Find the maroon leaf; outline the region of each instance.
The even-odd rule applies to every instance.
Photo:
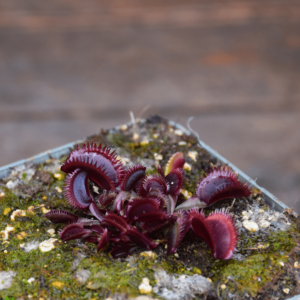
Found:
[[[90,193],[88,187],[88,180],[87,173],[77,168],[74,172],[68,175],[65,181],[66,184],[64,194],[66,198],[70,205],[77,209],[80,208],[80,209],[84,209],[88,207],[93,200],[93,198]]]
[[[187,227],[186,220],[181,213],[178,213],[178,217],[177,219],[172,226],[171,226],[167,235],[167,255],[170,255],[175,253],[179,245],[185,234],[189,228]]]
[[[80,169],[88,174],[88,178],[97,184],[102,188],[106,190],[115,190],[115,186],[121,182],[123,178],[124,174],[124,169],[122,165],[117,159],[117,155],[109,151],[112,151],[105,146],[103,148],[101,144],[97,147],[96,143],[90,145],[88,143],[83,145],[81,149],[78,144],[77,150],[73,150],[61,168],[61,170],[67,173],[71,173],[77,169]]]
[[[106,246],[109,242],[110,232],[109,233],[107,229],[105,229],[99,241],[97,248],[97,252],[98,252]]]
[[[134,220],[136,219],[140,216],[146,213],[155,212],[153,211],[158,211],[159,207],[159,202],[156,200],[152,198],[136,198],[134,199],[129,201],[126,208],[126,218],[127,216],[130,220]]]
[[[182,169],[179,169],[179,168],[170,172],[165,178],[169,185],[168,194],[172,194],[176,195],[179,194],[183,184],[183,174]]]
[[[163,169],[160,164],[158,164],[157,169],[158,174],[159,174],[163,177],[164,177],[164,173]]]
[[[220,167],[219,169],[215,169],[199,182],[197,188],[196,193],[200,200],[204,202],[208,205],[220,200],[228,198],[236,198],[240,197],[249,196],[251,193],[250,189],[247,183],[240,182],[238,179],[238,175],[234,172],[228,167]]]
[[[60,232],[59,233],[60,238],[64,241],[65,241],[82,238],[86,237],[92,233],[92,231],[84,229],[84,228],[83,224],[78,223],[74,223],[67,226]]]
[[[183,168],[185,161],[183,153],[179,152],[177,152],[170,158],[165,168],[165,176],[167,176],[170,172],[175,170],[179,168]]]
[[[124,258],[128,256],[130,252],[131,247],[132,246],[128,244],[124,244],[122,245],[118,245],[114,246],[110,253],[113,257],[114,258]]]
[[[59,210],[53,210],[45,214],[46,217],[53,223],[73,223],[77,221],[79,217],[67,211],[62,210],[58,209]]]
[[[120,216],[116,214],[112,213],[108,213],[105,217],[101,225],[105,227],[110,226],[120,231],[121,232],[125,232],[127,229],[128,225],[126,221]]]
[[[134,189],[140,180],[144,178],[145,177],[145,173],[146,167],[143,166],[139,164],[128,169],[120,186],[121,190],[126,191],[130,191]]]
[[[106,207],[110,205],[114,201],[117,196],[117,194],[113,192],[111,193],[104,193],[99,196],[98,200],[101,206],[105,208]]]
[[[140,232],[135,228],[133,228],[127,230],[126,235],[130,240],[132,242],[140,246],[146,246],[149,250],[154,248],[158,246],[158,243],[153,241]]]
[[[100,222],[103,221],[104,217],[99,210],[96,204],[94,203],[96,202],[92,202],[89,206],[89,209],[90,211]]]
[[[94,232],[99,234],[103,234],[104,230],[100,225],[92,225],[91,227],[90,225],[90,230]]]
[[[207,204],[203,202],[200,201],[198,197],[195,196],[188,199],[179,205],[175,208],[175,211],[183,210],[186,211],[191,210],[195,208],[203,208],[207,206]]]
[[[121,190],[118,194],[114,201],[113,208],[113,210],[115,210],[119,212],[120,214],[123,210],[124,206],[124,202],[129,199],[129,198],[131,194],[130,192],[124,191]]]
[[[158,190],[162,192],[162,193],[166,193],[169,188],[167,183],[163,177],[161,175],[157,174],[155,174],[147,176],[143,184],[143,187],[147,193],[150,193],[152,189],[153,190]]]
[[[202,211],[199,215],[194,212],[188,216],[191,221],[191,227],[196,235],[203,238],[206,242],[210,248],[215,259],[230,259],[233,255],[235,248],[237,239],[237,235],[235,227],[231,218],[228,213],[224,211],[216,211],[213,213],[211,213],[206,219]]]

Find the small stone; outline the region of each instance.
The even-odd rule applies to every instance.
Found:
[[[53,174],[54,178],[55,178],[59,180],[61,180],[63,176],[61,173],[55,173]]]
[[[128,129],[128,125],[126,124],[124,124],[120,126],[120,128],[122,131],[126,131]]]
[[[80,269],[82,270],[77,270],[75,273],[74,277],[79,283],[83,284],[87,281],[91,274],[91,272],[90,271],[85,269]]]
[[[13,280],[13,278],[16,274],[16,272],[12,271],[0,271],[0,290],[7,289],[11,287]]]
[[[262,213],[260,214],[264,213],[264,210],[263,209],[259,209],[259,213]]]
[[[56,186],[55,189],[58,193],[62,193],[62,191],[61,187]]]
[[[206,278],[208,281],[212,283],[212,280],[210,278]]]
[[[145,146],[145,145],[149,144],[149,140],[145,139],[144,141],[143,139],[140,143],[141,146]]]
[[[271,223],[265,220],[261,220],[259,223],[259,227],[262,228],[268,228],[269,227]]]
[[[2,236],[4,241],[8,240],[9,236],[9,232],[14,231],[15,229],[15,228],[9,225],[7,225],[5,229],[6,230],[1,231],[0,233]]]
[[[249,216],[247,215],[245,215],[241,218],[243,218],[243,220],[249,220]]]
[[[248,212],[246,211],[242,211],[241,215],[242,213],[242,216],[248,216]]]
[[[289,288],[284,288],[283,291],[285,294],[289,294],[290,291]]]
[[[192,198],[192,193],[184,189],[182,189],[180,190],[181,194],[183,194],[186,199],[190,198],[191,196]]]
[[[179,257],[178,253],[174,253],[174,257],[176,258],[180,258]]]
[[[294,265],[295,268],[299,269],[300,267],[299,263],[297,262],[295,262]]]
[[[64,283],[59,281],[55,281],[50,284],[57,289],[62,289],[64,287]]]
[[[155,133],[155,135],[154,133],[152,137],[155,139],[157,139],[159,136],[159,134]]]
[[[139,288],[140,292],[146,294],[146,293],[150,293],[152,292],[152,288],[150,284],[149,279],[146,277],[142,279],[142,283],[139,286]]]
[[[4,215],[10,214],[9,213],[11,210],[12,209],[8,207],[4,209],[3,214]]]
[[[43,200],[47,200],[47,196],[43,196],[42,199]]]
[[[34,206],[30,206],[27,208],[27,212],[32,215],[36,214],[35,213],[35,207]]]
[[[243,225],[243,227],[247,230],[251,232],[255,232],[258,231],[259,227],[258,228],[258,224],[253,221],[250,221],[246,220],[242,223]]]
[[[7,188],[12,189],[16,187],[19,183],[19,180],[18,179],[14,181],[12,180],[8,181],[6,184]]]
[[[138,140],[139,138],[139,134],[138,133],[134,133],[132,137],[133,140]]]
[[[55,234],[55,230],[51,228],[52,229],[47,230],[47,231],[50,235],[51,236],[53,237]]]
[[[25,244],[20,244],[20,248],[24,248],[22,249],[27,253],[31,251],[31,250],[35,250],[38,249],[39,245],[39,242],[37,241],[32,241],[30,242],[29,242]]]
[[[197,160],[198,152],[196,151],[189,151],[187,155],[189,157],[194,161],[196,162]]]
[[[6,250],[2,251],[6,254],[9,252]]]
[[[142,257],[153,259],[156,259],[157,258],[157,254],[152,251],[143,251],[145,252],[141,252],[139,256]]]
[[[222,290],[226,289],[226,285],[224,284],[222,284],[221,287]]]
[[[192,166],[188,163],[185,162],[183,168],[188,171],[191,171],[192,170]]]
[[[28,235],[26,232],[23,231],[19,233],[15,236],[19,239],[22,240]]]
[[[15,221],[15,218],[26,216],[26,212],[27,211],[18,209],[14,211],[13,212],[10,217],[11,220],[14,221]]]
[[[47,213],[50,212],[50,209],[48,209],[44,207],[41,208],[43,209],[41,209],[44,215],[45,214]]]
[[[247,212],[252,215],[254,213],[250,210]]]
[[[5,194],[2,190],[0,193],[0,198],[4,197],[5,195]]]
[[[31,284],[31,283],[35,281],[35,278],[32,277],[28,279],[27,282]]]
[[[277,263],[283,267],[284,265],[284,263],[283,262],[279,262]]]
[[[46,240],[39,244],[39,246],[38,246],[41,252],[47,252],[53,250],[59,242],[59,240],[55,238],[49,238],[51,239]]]
[[[187,143],[184,141],[179,141],[178,144],[180,146],[185,146]]]
[[[183,134],[183,132],[181,130],[177,129],[175,131],[174,129],[174,134],[178,136],[182,136]]]
[[[95,290],[99,289],[101,285],[100,284],[100,283],[89,281],[86,287],[89,289],[94,290]]]
[[[163,158],[164,157],[160,154],[156,153],[154,153],[154,159],[157,160],[162,160]]]

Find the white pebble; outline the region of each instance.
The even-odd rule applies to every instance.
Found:
[[[198,152],[196,151],[189,151],[187,155],[189,157],[194,161],[196,162],[197,160]]]
[[[55,234],[55,230],[51,228],[52,229],[47,230],[47,231],[50,235],[51,236],[53,237]]]
[[[133,140],[138,140],[139,138],[139,134],[138,133],[134,133],[132,137]]]
[[[178,136],[182,136],[183,134],[183,132],[181,130],[177,129],[174,131],[174,134]]]
[[[17,209],[18,210],[13,211],[10,217],[12,221],[15,221],[16,216],[17,217],[21,217],[26,216],[26,212],[25,210],[21,210]]]
[[[7,225],[5,229],[6,230],[1,231],[0,233],[2,236],[4,241],[8,240],[9,236],[9,232],[14,231],[15,229],[15,228],[9,225]]]
[[[250,221],[246,220],[242,223],[243,225],[243,227],[247,230],[251,232],[255,232],[258,231],[259,228],[257,223],[253,221]]]
[[[226,289],[226,285],[224,284],[222,284],[221,287],[221,289],[224,289],[222,290]]]
[[[150,293],[152,292],[152,288],[150,284],[149,279],[145,277],[145,278],[142,279],[142,283],[139,285],[139,289],[141,293]]]
[[[39,246],[39,242],[37,241],[33,241],[29,242],[25,244],[20,244],[20,248],[21,248],[26,252],[28,253],[29,252],[32,250],[36,250]]]
[[[179,147],[180,146],[183,146],[187,144],[185,141],[182,141],[178,142]]]
[[[289,294],[290,291],[289,288],[284,288],[283,291],[285,294]]]
[[[128,128],[129,127],[125,124],[121,125],[120,129],[123,131],[127,130]]]
[[[7,188],[12,189],[16,187],[19,183],[19,180],[14,180],[16,181],[11,180],[6,183]]]
[[[265,228],[269,227],[271,223],[265,220],[261,220],[259,223],[259,227],[261,228]]]
[[[185,162],[183,168],[188,171],[191,171],[192,170],[192,166],[189,164]]]
[[[28,279],[27,282],[31,284],[31,283],[35,281],[35,278],[32,277]]]
[[[157,160],[162,160],[163,158],[164,157],[160,154],[156,153],[154,153],[154,159]]]
[[[51,239],[46,240],[39,244],[39,248],[41,252],[47,252],[52,250],[57,246],[55,245],[59,242],[58,239],[54,238],[49,238]]]
[[[159,136],[159,134],[155,133],[155,135],[154,133],[152,137],[155,139],[157,139]]]

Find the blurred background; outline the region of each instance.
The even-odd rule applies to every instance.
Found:
[[[284,202],[300,214],[300,2],[296,0],[219,0],[125,0],[54,0],[50,1],[28,0],[0,0],[0,162],[1,166],[67,143],[129,121],[129,110],[137,117],[146,117],[152,114],[157,114],[185,125],[189,116],[194,116],[191,126],[198,132],[201,139],[208,144]]]

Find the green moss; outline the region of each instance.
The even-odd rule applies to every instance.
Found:
[[[244,252],[248,249],[255,249],[253,254],[250,254],[245,260],[241,261],[232,259],[227,261],[215,260],[211,270],[214,280],[218,280],[222,283],[226,283],[230,287],[238,293],[248,292],[250,295],[255,296],[260,288],[270,281],[274,276],[275,274],[279,274],[284,271],[280,264],[288,261],[288,255],[292,249],[297,243],[294,236],[290,232],[282,231],[272,233],[262,241],[262,240],[256,236],[246,238],[244,237],[240,238],[243,242],[243,247],[240,252]],[[262,249],[257,248],[258,243],[264,244],[266,247],[260,248]],[[237,246],[240,248],[241,244]]]

